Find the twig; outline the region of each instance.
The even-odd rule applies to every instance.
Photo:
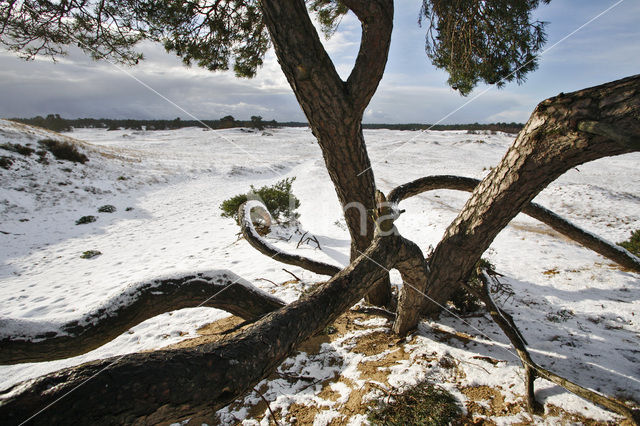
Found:
[[[387,310],[382,308],[370,306],[364,307],[359,307],[351,311],[365,314],[376,315],[381,316],[390,320],[390,321],[394,321],[396,318],[396,313]]]
[[[299,242],[297,244],[296,249],[299,248],[299,247],[302,242],[304,237],[307,235],[308,231],[304,232],[299,240]]]
[[[294,277],[298,282],[302,282],[302,280],[294,274],[286,269],[284,268],[282,268],[282,270],[288,273]]]
[[[253,388],[253,389],[261,398],[266,404],[269,412],[270,412],[272,417],[274,421],[277,426],[280,426],[280,424],[277,419],[274,412],[272,410],[270,406],[270,404],[263,395],[263,394],[259,392],[256,388]]]
[[[294,380],[299,380],[312,381],[317,380],[313,377],[307,376],[303,376],[280,372],[276,373],[282,377],[283,377]]]
[[[270,283],[276,286],[278,285],[273,281],[265,278],[256,278],[257,281],[265,281]]]

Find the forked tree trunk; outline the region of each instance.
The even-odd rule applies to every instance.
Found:
[[[500,165],[477,187],[463,211],[451,226],[431,259],[431,269],[423,268],[422,255],[414,244],[395,234],[376,237],[365,253],[311,294],[268,315],[237,335],[222,342],[201,345],[190,349],[164,350],[99,361],[60,371],[13,387],[3,394],[0,417],[7,424],[21,423],[47,406],[45,414],[32,419],[41,424],[82,422],[100,424],[141,422],[152,423],[185,419],[203,410],[209,411],[220,408],[249,391],[257,382],[266,377],[305,339],[326,326],[360,299],[390,268],[398,268],[408,280],[421,280],[420,270],[431,278],[429,290],[433,297],[444,301],[466,275],[461,269],[474,264],[499,230],[549,182],[568,168],[592,159],[640,150],[640,126],[637,118],[640,112],[640,77],[634,77],[551,99],[540,104]]]
[[[351,261],[368,247],[373,237],[374,223],[370,214],[375,208],[375,182],[361,127],[362,116],[382,77],[386,63],[391,36],[393,19],[393,0],[344,0],[344,4],[354,12],[362,24],[362,36],[360,50],[351,74],[346,82],[341,79],[323,46],[311,21],[304,0],[262,0],[261,5],[265,22],[269,30],[280,65],[306,116],[313,133],[321,147],[326,166],[344,211],[345,219],[351,238]],[[371,290],[366,297],[369,302],[380,306],[389,304],[391,294],[387,274]]]
[[[522,130],[499,164],[476,188],[460,213],[447,230],[430,259],[430,271],[427,284],[427,295],[430,299],[426,308],[429,313],[441,312],[442,306],[460,286],[460,282],[467,278],[478,261],[500,231],[546,186],[566,171],[576,166],[599,158],[633,152],[640,149],[640,75],[548,99],[539,104]]]

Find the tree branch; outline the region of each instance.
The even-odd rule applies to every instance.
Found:
[[[491,278],[484,269],[479,274],[481,285],[480,289],[463,283],[462,285],[479,298],[487,307],[492,318],[510,340],[522,362],[525,372],[527,399],[529,411],[539,413],[542,408],[536,400],[534,393],[534,381],[537,376],[548,380],[585,399],[624,416],[636,425],[640,424],[640,409],[629,407],[616,399],[605,396],[576,384],[540,366],[533,361],[527,349],[521,334],[511,316],[498,307],[491,296],[489,285]]]
[[[57,331],[53,331],[49,323],[6,319],[0,320],[2,328],[0,364],[15,364],[29,362],[41,362],[66,358],[83,354],[106,344],[132,327],[148,319],[163,313],[189,307],[203,306],[221,309],[245,319],[255,319],[284,306],[284,302],[266,293],[229,271],[222,270],[173,278],[159,279],[132,285],[119,295],[86,314],[82,318],[62,324]]]
[[[625,249],[577,226],[553,212],[538,204],[531,202],[523,208],[522,213],[542,222],[561,234],[630,270],[640,272],[640,259]],[[458,190],[472,192],[481,180],[467,177],[444,175],[435,175],[421,178],[394,188],[389,194],[388,198],[391,203],[398,203],[403,200],[427,191],[442,189]]]
[[[5,423],[12,424],[22,422],[45,407],[49,408],[31,420],[37,424],[72,423],[76,420],[99,424],[130,423],[136,420],[149,423],[184,420],[199,412],[219,409],[250,390],[263,378],[273,372],[298,344],[328,325],[365,295],[372,283],[380,279],[393,264],[404,241],[401,237],[394,236],[376,237],[366,252],[315,291],[297,301],[269,314],[235,336],[219,342],[203,344],[194,348],[167,350],[134,354],[87,363],[14,386],[0,395],[0,417]],[[64,401],[56,404],[51,403],[64,396]]]
[[[313,260],[302,256],[287,253],[283,252],[270,244],[258,234],[251,219],[251,211],[254,209],[261,209],[261,215],[265,215],[272,219],[265,206],[258,201],[252,200],[241,205],[238,210],[238,215],[242,233],[248,243],[260,252],[279,262],[301,267],[302,268],[318,274],[332,276],[336,274],[341,270],[339,267],[322,262]]]

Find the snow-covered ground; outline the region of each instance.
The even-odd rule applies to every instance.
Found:
[[[6,335],[15,319],[50,330],[97,307],[132,284],[169,274],[228,269],[287,302],[294,301],[307,286],[324,278],[294,267],[286,267],[306,283],[285,286],[273,285],[292,279],[280,264],[260,254],[239,238],[236,222],[220,217],[220,201],[256,186],[271,184],[285,177],[296,177],[292,190],[300,200],[300,228],[316,236],[321,246],[277,242],[280,247],[336,265],[347,264],[349,244],[337,199],[313,137],[307,128],[269,129],[263,133],[239,129],[213,131],[191,128],[172,131],[147,131],[80,129],[55,138],[75,138],[90,160],[83,165],[49,158],[49,165],[37,162],[37,155],[26,156],[0,149],[0,155],[13,158],[13,166],[0,171],[0,334]],[[608,260],[561,237],[543,225],[521,214],[500,234],[486,254],[516,294],[500,303],[514,316],[539,363],[586,386],[625,399],[640,396],[640,275],[618,269]],[[425,322],[405,349],[412,357],[389,368],[392,386],[424,379],[448,381],[418,360],[425,354],[449,354],[459,361],[464,377],[455,379],[466,386],[487,385],[499,389],[513,401],[523,394],[522,369],[498,328],[486,316],[462,319],[446,314],[436,323]],[[431,174],[455,174],[480,178],[497,164],[514,137],[508,134],[468,134],[464,131],[426,132],[371,130],[364,131],[378,187],[385,192],[400,184]],[[569,171],[537,197],[536,201],[610,241],[623,241],[640,223],[640,153],[600,160]],[[0,367],[0,390],[28,378],[93,359],[162,347],[196,335],[196,328],[228,315],[210,308],[192,308],[165,314],[142,323],[105,346],[88,354],[60,361]],[[401,203],[406,212],[396,223],[401,233],[415,241],[426,252],[435,245],[469,194],[443,190],[424,194]],[[538,395],[544,401],[598,420],[616,419],[610,414],[547,382],[537,380]],[[323,405],[313,387],[304,390],[275,383],[264,392],[274,409],[292,402]],[[36,148],[38,140],[53,135],[0,119],[0,143],[18,143]],[[287,362],[289,370],[320,378],[333,376],[334,371],[320,368],[316,358],[298,355]],[[342,373],[357,383],[355,368],[363,358],[349,352],[344,340],[324,344],[342,357]],[[430,325],[446,331],[455,330],[473,336],[472,344],[439,340]],[[219,419],[232,422],[247,416],[247,411],[227,409]],[[316,424],[327,424],[338,416],[328,403],[326,412],[316,418]],[[501,424],[527,420],[525,413],[493,419]],[[78,225],[74,222],[84,215],[98,216],[94,223]],[[79,257],[87,250],[99,250],[102,254],[89,260]],[[98,207],[109,204],[117,207],[115,213],[97,213]],[[478,360],[478,356],[504,360],[496,366]],[[463,401],[465,397],[450,381],[446,387]],[[364,417],[355,415],[351,423],[358,424]]]

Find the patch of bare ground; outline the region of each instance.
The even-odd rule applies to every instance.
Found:
[[[340,344],[362,357],[356,368],[359,375],[357,380],[339,374],[347,366],[339,356],[328,360],[329,365],[338,366],[340,371],[323,380],[279,372],[274,373],[268,380],[285,380],[293,385],[297,383],[301,392],[309,393],[308,403],[292,402],[284,405],[280,400],[277,407],[270,407],[262,396],[250,398],[251,404],[243,398],[229,405],[231,413],[246,410],[243,418],[261,421],[268,417],[268,424],[275,424],[273,414],[280,425],[302,425],[313,424],[318,415],[330,420],[323,424],[334,426],[348,425],[355,415],[365,415],[376,405],[378,400],[391,397],[400,390],[392,388],[388,380],[390,368],[411,359],[411,339],[407,343],[391,333],[389,321],[382,325],[379,320],[373,325],[367,321],[378,317],[354,311],[349,311],[337,319],[331,326],[301,344],[297,350],[311,356],[321,356],[328,351],[322,344]],[[500,388],[485,386],[465,386],[461,384],[466,376],[459,361],[449,354],[434,354],[414,357],[413,362],[423,363],[425,368],[436,367],[447,372],[448,381],[454,384],[466,398],[465,405],[467,413],[452,423],[456,425],[494,425],[497,418],[519,416],[523,421],[514,424],[535,424],[540,417],[533,418],[526,413],[523,397],[516,401],[507,401]],[[190,347],[201,343],[216,341],[234,335],[238,330],[225,334],[227,330],[239,327],[244,321],[238,317],[230,316],[199,328],[197,337],[169,346],[169,348]],[[575,413],[569,413],[554,405],[546,404],[545,417],[559,424],[609,425],[615,423],[599,422]],[[450,332],[435,328],[436,339],[444,342],[456,340],[466,343],[474,338],[464,333]],[[188,424],[221,424],[220,416],[213,411],[200,413],[192,418]],[[268,392],[269,386],[267,382],[255,389],[263,396]],[[241,424],[239,418],[230,424]],[[227,417],[225,423],[230,423]]]

